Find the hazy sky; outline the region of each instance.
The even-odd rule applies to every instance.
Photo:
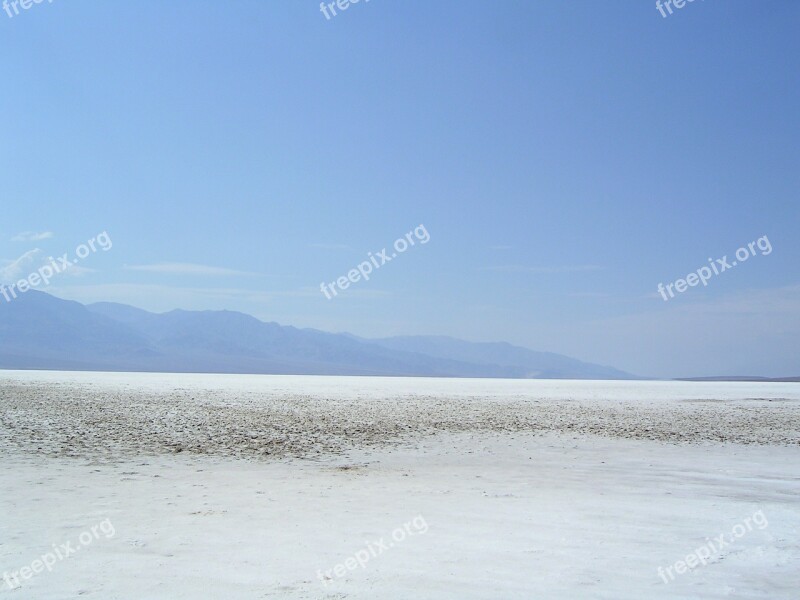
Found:
[[[122,2],[52,1],[0,16],[0,202],[0,270],[9,282],[105,231],[114,247],[85,256],[73,273],[57,276],[44,291],[83,302],[118,301],[152,310],[228,308],[280,323],[363,335],[446,334],[478,341],[504,340],[653,376],[727,374],[800,375],[800,84],[799,1],[697,0],[664,19],[650,0],[504,2],[363,0],[327,20],[314,0]],[[319,290],[423,223],[431,241],[415,246],[330,300]],[[702,267],[766,235],[773,252],[756,255],[665,302],[656,290]]]

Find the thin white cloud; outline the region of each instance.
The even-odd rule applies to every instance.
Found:
[[[43,266],[52,264],[51,259],[45,258],[42,249],[36,248],[25,253],[14,261],[5,261],[6,264],[0,268],[0,282],[11,284],[34,273]],[[59,261],[59,269],[56,274],[76,277],[80,277],[97,271],[95,269],[79,266],[73,263],[69,263],[66,268],[62,268]]]
[[[28,276],[30,269],[29,265],[34,264],[42,251],[38,247],[25,253],[16,260],[6,261],[6,265],[0,268],[0,279],[4,282],[14,282],[21,276]]]
[[[79,266],[75,264],[70,264],[62,273],[69,275],[79,277],[92,273],[97,271],[94,269]]]
[[[216,276],[240,276],[244,275],[249,276],[257,275],[256,273],[246,272],[225,268],[203,265],[187,263],[158,263],[160,264],[142,265],[126,265],[124,268],[128,270],[157,273],[191,275]]]
[[[482,267],[480,270],[496,272],[519,273],[542,274],[548,274],[595,271],[602,270],[605,268],[597,265],[548,266],[550,267],[536,266],[508,265],[500,265],[496,266]]]
[[[16,242],[32,242],[39,241],[52,238],[54,234],[50,231],[40,232],[34,232],[26,231],[18,234],[11,238],[11,241]]]

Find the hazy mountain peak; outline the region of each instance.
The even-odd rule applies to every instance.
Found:
[[[381,375],[530,378],[633,378],[629,374],[610,368],[583,362],[561,355],[539,352],[502,342],[469,342],[446,336],[402,336],[376,340],[264,322],[248,314],[226,310],[189,311],[178,309],[163,313],[155,313],[119,303],[101,302],[86,305],[34,291],[23,295],[11,303],[0,304],[0,368],[48,368],[61,369],[302,374]]]

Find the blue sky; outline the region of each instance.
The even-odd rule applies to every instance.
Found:
[[[0,11],[0,153],[0,267],[9,281],[36,268],[46,255],[58,256],[106,230],[114,248],[90,255],[43,290],[81,302],[118,301],[161,312],[175,308],[241,310],[268,321],[364,335],[443,334],[479,341],[503,340],[654,376],[725,374],[799,375],[800,245],[800,116],[800,4],[793,1],[697,0],[664,19],[651,2],[414,1],[364,0],[327,21],[314,1],[118,3],[55,0],[34,5],[11,18]],[[431,237],[329,301],[319,289],[422,223]],[[773,248],[664,303],[656,290],[766,234]],[[53,234],[36,240],[22,232]]]

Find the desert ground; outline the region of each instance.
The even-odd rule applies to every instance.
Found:
[[[506,599],[511,598],[796,598],[800,583],[800,384],[543,381],[28,372],[4,371],[0,381],[0,597],[27,599],[354,598]]]

